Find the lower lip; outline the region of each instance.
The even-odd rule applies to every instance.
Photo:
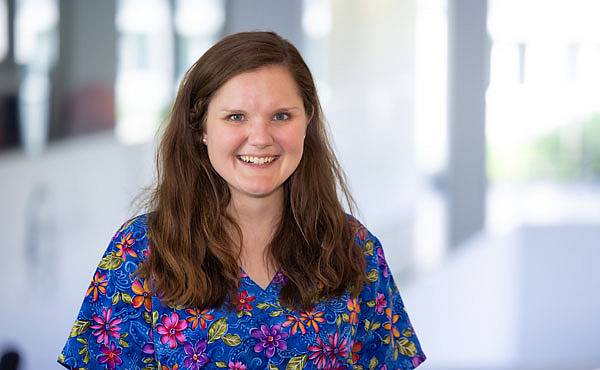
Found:
[[[247,166],[252,168],[261,169],[270,167],[274,163],[278,160],[278,157],[277,157],[273,160],[270,162],[264,164],[260,164],[250,163],[244,161],[239,158],[235,157],[239,160],[238,161]]]

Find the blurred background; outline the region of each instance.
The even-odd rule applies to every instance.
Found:
[[[21,369],[54,369],[99,258],[118,226],[133,214],[131,200],[153,181],[156,130],[167,114],[182,75],[207,48],[223,36],[237,31],[274,30],[298,46],[315,76],[334,143],[361,211],[358,216],[382,242],[408,311],[428,358],[422,369],[600,369],[600,61],[600,2],[593,0],[289,0],[0,0],[0,352],[19,351]]]

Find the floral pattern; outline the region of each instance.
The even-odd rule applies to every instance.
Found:
[[[360,222],[349,216],[349,221],[356,231],[356,240],[366,256],[368,282],[357,297],[352,297],[348,292],[339,297],[317,303],[311,310],[294,310],[281,305],[278,298],[281,288],[288,280],[281,269],[266,288],[261,287],[240,269],[240,286],[231,310],[227,302],[220,308],[171,307],[163,305],[153,292],[149,283],[132,274],[148,256],[147,215],[142,215],[126,222],[114,235],[93,276],[79,313],[58,361],[67,368],[168,370],[181,369],[225,369],[236,370],[259,369],[279,370],[312,369],[413,369],[426,359],[410,322],[379,241]]]

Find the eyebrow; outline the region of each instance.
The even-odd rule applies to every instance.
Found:
[[[282,107],[274,110],[277,111],[285,111],[300,110],[300,108],[296,106],[292,106],[294,107]],[[221,112],[234,113],[238,113],[240,112],[245,113],[245,111],[240,109],[223,109],[219,111]]]

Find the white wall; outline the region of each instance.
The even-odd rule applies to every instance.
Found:
[[[26,360],[23,369],[57,368],[54,364],[81,303],[93,271],[114,232],[129,215],[130,200],[152,179],[152,152],[149,145],[125,147],[115,142],[112,134],[103,134],[54,145],[41,158],[29,158],[17,153],[0,156],[0,234],[2,238],[0,242],[0,298],[0,350],[7,345],[17,345]]]
[[[600,225],[557,225],[553,226],[523,226],[510,236],[494,237],[482,234],[472,239],[452,256],[443,266],[402,289],[407,308],[425,351],[429,358],[423,369],[592,369],[600,367],[600,314],[600,268],[600,248]]]

